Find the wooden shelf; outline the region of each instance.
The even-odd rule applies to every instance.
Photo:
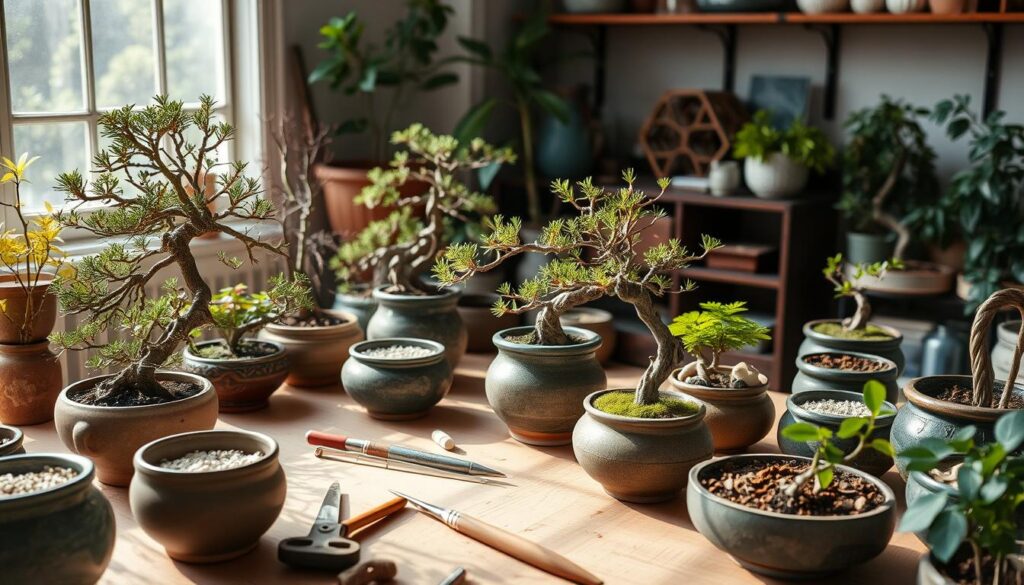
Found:
[[[679,271],[683,277],[699,281],[706,281],[735,284],[770,289],[778,289],[780,281],[777,274],[762,274],[702,267],[691,267]]]
[[[751,13],[638,14],[621,14],[617,13],[595,14],[554,14],[549,17],[549,23],[568,26],[591,26],[595,25],[618,26],[701,25],[754,24],[966,24],[991,23],[1024,23],[1024,12],[992,13],[967,13],[951,15],[925,13],[897,14],[880,13],[872,14],[839,13],[821,14],[806,14],[799,12],[771,12]]]

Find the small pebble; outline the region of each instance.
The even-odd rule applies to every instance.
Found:
[[[762,385],[760,377],[760,372],[754,367],[744,362],[740,362],[731,368],[730,377],[730,382],[733,388],[737,388],[756,387]]]
[[[202,451],[196,450],[178,458],[162,460],[159,465],[161,468],[187,472],[198,472],[219,471],[237,468],[253,463],[263,458],[265,454],[260,451],[252,453],[247,453],[240,450],[218,450]]]
[[[823,399],[825,400],[809,401],[800,405],[806,410],[820,414],[834,415],[846,417],[869,417],[871,413],[867,406],[860,402],[852,400],[845,400]]]
[[[9,473],[0,475],[0,498],[46,490],[64,484],[79,474],[71,468],[61,467],[44,466],[41,471],[15,475]]]
[[[365,356],[373,358],[402,359],[426,357],[434,353],[432,349],[416,346],[399,346],[394,346],[379,347],[366,350],[360,352]]]
[[[9,442],[10,440],[9,438],[5,437],[0,437],[0,446],[1,446]]]

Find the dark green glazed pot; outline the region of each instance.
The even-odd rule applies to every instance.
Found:
[[[847,248],[846,253],[847,260],[852,264],[881,262],[889,259],[892,255],[895,242],[895,235],[891,233],[878,234],[854,232],[846,233]]]
[[[898,373],[902,373],[905,366],[905,357],[900,347],[903,339],[902,334],[896,329],[882,325],[872,324],[886,331],[893,338],[884,340],[864,340],[837,338],[814,331],[815,326],[825,323],[840,323],[835,319],[823,319],[810,321],[804,324],[802,331],[805,337],[798,350],[798,357],[813,353],[830,352],[834,351],[843,353],[854,352],[879,356],[893,361],[898,369]]]
[[[849,351],[821,351],[798,356],[796,360],[798,371],[792,383],[792,394],[822,390],[837,390],[853,392],[861,395],[865,381],[877,380],[886,387],[886,400],[892,403],[898,402],[899,390],[897,381],[898,371],[896,365],[892,361],[875,355],[856,353]],[[826,368],[810,364],[804,361],[804,357],[820,354],[848,355],[882,362],[887,366],[883,370],[872,372],[847,371],[831,368]]]
[[[763,454],[731,455],[699,464],[691,470],[687,490],[687,510],[694,527],[715,546],[731,555],[744,567],[753,572],[784,579],[817,579],[867,561],[881,554],[887,546],[895,528],[896,499],[891,489],[883,482],[867,473],[840,465],[840,470],[855,474],[874,485],[885,496],[885,502],[870,512],[853,516],[801,516],[764,511],[744,506],[712,494],[701,484],[701,480],[725,464],[732,462],[803,459],[787,455]]]
[[[75,455],[53,454],[30,454],[0,458],[0,475],[9,473],[16,474],[39,471],[45,466],[64,467],[76,470],[78,475],[62,485],[34,493],[0,498],[0,582],[11,585],[31,585],[47,583],[66,585],[84,585],[98,582],[110,561],[115,541],[115,520],[110,503],[93,484],[95,466],[87,458]]]
[[[349,351],[350,356],[342,368],[341,377],[344,388],[351,398],[365,408],[371,417],[384,420],[407,420],[422,417],[448,393],[453,381],[453,370],[445,358],[444,349],[440,343],[424,339],[402,338],[388,338],[360,342],[352,346]],[[422,347],[432,351],[428,356],[412,358],[388,358],[367,356],[365,351],[394,345]]]
[[[581,344],[552,346],[515,343],[506,339],[534,332],[534,327],[517,327],[497,332],[491,340],[498,350],[498,354],[489,367],[485,379],[485,390],[488,401],[495,413],[508,427],[512,437],[524,443],[541,446],[568,445],[572,440],[573,429],[584,412],[584,400],[590,393],[606,388],[607,382],[606,375],[596,356],[596,352],[602,343],[601,337],[592,331],[571,327],[564,328],[566,334],[586,340]]]
[[[862,402],[862,393],[828,390],[824,391],[810,391],[791,395],[787,400],[787,409],[781,418],[778,426],[777,439],[781,451],[786,454],[812,458],[819,445],[818,441],[808,442],[798,442],[789,440],[782,435],[782,429],[791,424],[798,422],[807,422],[837,432],[845,417],[814,412],[807,410],[802,406],[808,402],[829,399]],[[893,466],[893,459],[871,448],[865,448],[849,466],[879,477]],[[878,438],[888,440],[895,414],[876,417],[876,427],[871,436],[872,440]],[[840,449],[847,453],[851,452],[859,442],[855,439],[837,439],[833,443]],[[894,412],[898,409],[890,402],[886,402],[884,408]]]
[[[468,339],[466,328],[457,310],[457,304],[461,291],[454,289],[446,289],[437,295],[415,295],[387,293],[383,286],[374,290],[373,297],[378,303],[378,308],[371,318],[366,330],[367,341],[388,338],[411,338],[432,340],[441,344],[445,349],[446,357],[453,370],[466,351]]]
[[[368,292],[351,294],[339,292],[335,294],[335,300],[332,309],[352,313],[357,319],[359,326],[362,331],[366,331],[371,318],[377,309],[378,303]]]
[[[25,453],[23,442],[24,436],[21,430],[14,426],[4,425],[0,424],[0,457],[22,454]]]

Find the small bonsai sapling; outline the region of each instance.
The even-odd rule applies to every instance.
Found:
[[[673,239],[640,252],[642,234],[664,213],[655,206],[669,184],[667,178],[659,181],[660,193],[651,198],[635,188],[635,174],[630,170],[623,173],[626,187],[610,190],[594,185],[591,179],[580,181],[575,188],[566,180],[554,181],[553,193],[579,213],[574,217],[552,220],[535,243],[521,243],[519,239],[520,220],[495,217],[493,232],[485,237],[482,246],[493,258],[478,264],[480,246],[469,244],[452,245],[435,267],[435,274],[442,283],[461,282],[473,274],[492,270],[510,258],[529,252],[561,255],[515,291],[506,283],[500,290],[501,297],[494,307],[495,314],[518,313],[540,309],[535,326],[536,344],[559,345],[570,342],[559,322],[559,316],[570,308],[607,296],[616,297],[634,306],[638,316],[655,338],[658,348],[631,399],[620,393],[610,393],[598,399],[598,408],[613,408],[629,416],[666,416],[666,401],[660,400],[659,388],[682,357],[682,346],[659,316],[654,299],[674,289],[668,273],[685,267],[721,245],[718,240],[704,235],[701,254],[693,255],[677,240]],[[671,408],[686,408],[686,402],[673,401]],[[682,289],[690,290],[694,285],[687,281]]]
[[[478,138],[464,147],[452,136],[434,134],[421,124],[414,124],[407,129],[393,134],[392,143],[406,149],[396,153],[389,169],[372,169],[368,176],[371,183],[360,195],[360,201],[370,207],[398,204],[401,198],[401,208],[385,219],[373,222],[353,240],[342,245],[332,262],[343,291],[356,275],[373,271],[376,275],[374,282],[387,282],[389,292],[421,295],[435,293],[421,278],[434,263],[438,254],[446,243],[445,232],[449,220],[469,221],[471,214],[492,214],[496,205],[491,197],[474,191],[460,181],[458,175],[462,172],[514,161],[514,155],[510,149],[496,149]],[[423,195],[401,197],[399,189],[409,181],[421,181],[429,186]],[[425,221],[418,220],[412,212],[417,208],[425,209]]]
[[[902,269],[903,265],[901,260],[894,258],[887,261],[871,263],[859,263],[853,266],[848,279],[846,265],[840,252],[828,258],[826,266],[823,270],[823,275],[834,287],[835,298],[853,298],[856,305],[854,314],[842,321],[840,331],[834,331],[835,327],[817,329],[822,333],[837,336],[841,334],[850,335],[859,335],[865,338],[875,335],[889,335],[880,330],[873,330],[869,325],[871,314],[871,307],[862,287],[856,283],[865,277],[883,279],[888,271]]]
[[[696,375],[687,379],[686,383],[715,387],[727,387],[742,388],[748,386],[748,381],[733,376],[723,381],[717,370],[721,354],[727,351],[740,349],[770,338],[767,328],[743,316],[747,310],[744,301],[730,303],[706,302],[700,304],[701,311],[692,311],[676,317],[669,328],[672,334],[680,339],[686,352],[696,358]]]
[[[189,345],[193,353],[206,358],[231,359],[260,356],[258,349],[253,347],[246,336],[254,334],[268,324],[280,321],[284,317],[302,309],[312,309],[314,304],[307,284],[303,276],[292,281],[280,275],[271,278],[270,289],[264,292],[249,293],[246,284],[240,284],[220,290],[212,299],[209,307],[212,318],[210,326],[217,330],[224,342],[217,344],[212,344],[199,348],[190,340]],[[202,330],[192,331],[192,338],[198,337]]]
[[[956,496],[951,497],[944,492],[924,494],[911,503],[898,526],[901,531],[923,533],[934,559],[946,566],[938,567],[957,583],[969,582],[978,585],[995,585],[1019,583],[1024,579],[1024,547],[1020,541],[1020,512],[1024,502],[1024,456],[1010,455],[1024,444],[1024,410],[1001,415],[994,427],[995,442],[980,445],[975,442],[976,427],[966,426],[950,439],[928,438],[899,454],[911,471],[930,472],[949,459],[961,461],[954,467]]]

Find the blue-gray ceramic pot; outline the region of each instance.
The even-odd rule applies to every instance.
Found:
[[[453,370],[445,358],[444,347],[438,342],[425,339],[405,338],[388,338],[360,342],[350,347],[350,357],[343,366],[341,373],[342,384],[352,399],[365,408],[371,417],[384,420],[408,420],[422,417],[448,393],[453,381]],[[413,358],[397,358],[369,357],[365,352],[376,348],[387,347],[395,345],[420,347],[430,350],[430,355]]]
[[[366,331],[369,323],[370,319],[377,309],[378,303],[367,291],[360,293],[336,293],[333,309],[348,312],[354,315],[357,319],[359,326],[362,331]]]
[[[892,257],[895,240],[895,233],[886,233],[880,234],[855,232],[851,231],[846,234],[847,249],[846,254],[847,260],[852,264],[882,262]]]
[[[506,338],[524,335],[534,331],[534,327],[515,327],[495,333],[491,340],[499,353],[486,371],[485,390],[488,401],[495,413],[508,427],[512,437],[524,443],[542,446],[565,445],[572,441],[573,428],[584,412],[584,399],[593,392],[604,389],[607,384],[606,375],[595,354],[602,343],[601,336],[591,331],[574,327],[564,328],[565,332],[571,336],[583,339],[583,343],[558,346],[515,343]]]
[[[290,362],[283,345],[275,341],[263,340],[247,340],[243,343],[258,345],[273,353],[253,358],[245,357],[228,359],[203,357],[194,353],[187,347],[183,350],[185,370],[203,377],[212,383],[217,394],[219,403],[219,412],[229,413],[254,411],[267,407],[269,398],[285,381],[289,374]],[[208,346],[225,343],[222,339],[196,343],[197,348],[201,349]]]
[[[22,454],[25,453],[23,442],[24,435],[21,430],[16,427],[0,424],[0,457]]]
[[[894,531],[896,500],[892,490],[880,480],[864,472],[842,465],[839,469],[859,476],[872,484],[884,495],[885,501],[878,507],[866,513],[852,516],[802,516],[757,510],[711,494],[700,481],[725,464],[748,461],[793,460],[794,456],[769,454],[745,454],[728,456],[699,464],[691,470],[687,490],[687,509],[694,527],[715,546],[731,555],[744,567],[753,572],[784,579],[819,579],[825,575],[838,572],[876,557],[885,550]]]
[[[573,452],[582,469],[603,487],[606,493],[619,500],[637,503],[652,503],[666,501],[677,497],[686,486],[690,471],[693,466],[712,457],[713,451],[712,435],[705,422],[706,408],[702,403],[696,413],[687,416],[659,419],[634,418],[606,413],[594,406],[593,401],[605,393],[617,391],[634,392],[633,388],[619,388],[599,391],[589,395],[584,403],[586,413],[577,423],[572,436]],[[662,390],[661,395],[666,398],[687,399],[684,395]]]
[[[792,383],[792,394],[818,390],[841,390],[861,394],[865,382],[876,379],[886,387],[886,400],[893,403],[898,402],[899,390],[897,381],[898,371],[896,365],[892,361],[875,355],[856,353],[849,351],[821,351],[798,356],[796,362],[798,372]],[[883,362],[886,368],[873,372],[847,371],[834,368],[827,368],[807,363],[805,357],[820,354],[846,355]]]
[[[975,441],[980,444],[994,441],[994,426],[997,419],[1008,411],[1003,409],[963,405],[935,398],[944,390],[954,385],[969,389],[974,387],[972,377],[961,375],[945,375],[916,378],[908,382],[903,389],[906,402],[897,414],[892,427],[891,442],[897,454],[920,443],[924,438],[950,439],[964,426],[973,425],[976,429]],[[907,479],[906,463],[897,455],[896,464],[901,476]],[[999,392],[1004,384],[995,380],[993,392]],[[1022,385],[1015,385],[1015,393],[1024,393]],[[1023,447],[1015,453],[1024,452]]]
[[[808,402],[828,399],[840,401],[849,400],[861,403],[863,393],[829,390],[792,394],[787,400],[787,409],[781,418],[778,426],[777,439],[781,451],[785,454],[812,457],[819,445],[818,441],[803,442],[792,441],[782,436],[782,429],[796,422],[805,422],[837,432],[845,417],[837,415],[823,414],[807,410],[802,406]],[[893,466],[893,458],[867,447],[848,465],[879,477]],[[878,416],[871,437],[888,440],[895,414]],[[837,439],[833,443],[840,449],[849,454],[856,446],[858,439]],[[886,402],[883,408],[894,412],[898,409],[890,402]]]
[[[903,339],[902,333],[893,328],[876,324],[871,324],[886,331],[892,338],[881,340],[863,340],[832,337],[815,331],[814,327],[820,324],[829,323],[840,323],[834,319],[811,320],[803,325],[804,339],[798,349],[798,356],[803,356],[808,354],[835,351],[846,353],[855,352],[883,357],[894,362],[898,369],[898,373],[902,373],[905,366],[905,357],[900,347]]]
[[[397,294],[386,292],[383,286],[374,290],[373,295],[378,304],[378,308],[371,318],[366,330],[367,341],[388,338],[411,338],[432,340],[441,344],[444,348],[446,358],[453,370],[466,351],[468,340],[466,328],[457,310],[457,304],[461,291],[454,289],[446,289],[439,294],[426,295]]]
[[[45,466],[72,468],[78,474],[66,483],[39,492],[0,498],[0,582],[13,585],[56,583],[64,585],[84,585],[98,582],[111,558],[115,540],[115,519],[110,503],[93,484],[94,464],[85,457],[66,454],[28,454],[0,458],[0,475],[40,471]]]

